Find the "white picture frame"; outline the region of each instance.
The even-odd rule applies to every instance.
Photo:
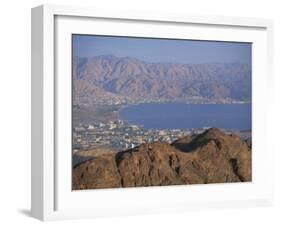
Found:
[[[273,179],[269,175],[273,172],[272,165],[273,150],[269,149],[266,139],[259,139],[266,136],[267,132],[266,119],[270,116],[266,100],[271,94],[273,79],[273,21],[264,19],[176,14],[166,13],[140,12],[93,9],[89,8],[51,5],[44,5],[32,9],[32,187],[31,213],[33,217],[43,220],[48,220],[136,214],[218,208],[249,207],[271,205],[273,201]],[[237,184],[188,185],[159,187],[110,189],[73,192],[69,182],[71,175],[71,152],[69,140],[71,129],[71,100],[70,96],[71,90],[71,58],[70,35],[77,32],[137,36],[164,37],[175,37],[209,40],[251,41],[254,45],[253,50],[253,181],[249,183]]]

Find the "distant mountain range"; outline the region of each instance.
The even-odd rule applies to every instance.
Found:
[[[251,146],[234,134],[229,135],[216,128],[212,128],[201,134],[183,137],[171,144],[160,142],[142,144],[135,148],[116,153],[109,153],[97,156],[76,166],[73,170],[73,189],[117,188],[122,187],[155,186],[167,185],[190,184],[222,183],[233,182],[244,182],[252,180],[251,159]]]
[[[162,63],[151,63],[128,57],[121,58],[109,55],[110,56],[99,56],[91,58],[82,58],[74,57],[73,62],[74,100],[78,103],[94,103],[98,102],[103,103],[136,102],[175,101],[182,101],[191,103],[210,102],[222,103],[241,102],[251,102],[251,66],[246,64],[236,63],[215,63],[193,64]]]

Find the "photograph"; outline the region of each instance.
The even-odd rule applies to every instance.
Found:
[[[252,42],[244,42],[162,38],[114,36],[87,34],[72,34],[72,151],[72,190],[182,185],[246,182],[252,182]]]

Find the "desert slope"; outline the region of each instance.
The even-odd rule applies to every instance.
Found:
[[[194,64],[181,64],[160,62],[156,63],[145,62],[131,57],[99,56],[91,58],[74,58],[73,63],[73,73],[75,93],[74,97],[83,102],[89,102],[98,97],[116,99],[130,97],[132,101],[167,101],[174,100],[194,102],[206,101],[219,102],[221,103],[235,101],[244,101],[249,102],[251,99],[251,66],[246,64],[236,63],[216,63]]]
[[[115,188],[120,187],[152,186],[191,184],[222,183],[229,182],[240,182],[251,181],[251,151],[248,145],[237,136],[233,135],[228,135],[217,129],[213,128],[206,131],[202,134],[185,137],[171,144],[157,142],[149,144],[143,144],[138,147],[123,152],[106,154],[85,162],[79,165],[73,169],[73,189]]]

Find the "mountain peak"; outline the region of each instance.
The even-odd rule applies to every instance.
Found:
[[[225,136],[227,136],[222,130],[218,128],[213,127],[208,129],[202,134],[202,136],[210,138],[215,138]]]
[[[196,135],[193,137],[181,140],[170,145],[162,142],[157,142],[148,144],[144,144],[132,149],[114,154],[107,154],[85,162],[74,168],[73,173],[73,189],[84,189],[103,188],[126,187],[153,186],[187,184],[221,183],[251,181],[251,153],[248,146],[244,141],[228,135],[217,129],[211,129],[202,134]],[[206,136],[225,136],[217,143],[213,140],[206,140],[203,143],[201,138],[206,138]],[[175,144],[189,145],[190,151],[186,152]]]
[[[251,99],[251,70],[250,66],[237,64],[223,63],[215,65],[211,64],[190,65],[170,63],[148,63],[132,57],[117,57],[113,55],[104,55],[80,60],[74,60],[74,70],[75,78],[84,80],[90,84],[95,85],[108,92],[114,93],[120,98],[128,97],[137,103],[139,99],[151,102],[168,101],[180,101],[192,103],[209,103],[207,102],[218,103],[246,102]],[[85,99],[85,102],[89,102],[97,97],[83,91],[79,92],[81,99]],[[110,97],[105,96],[102,98],[111,101]],[[84,96],[88,96],[88,101]]]

